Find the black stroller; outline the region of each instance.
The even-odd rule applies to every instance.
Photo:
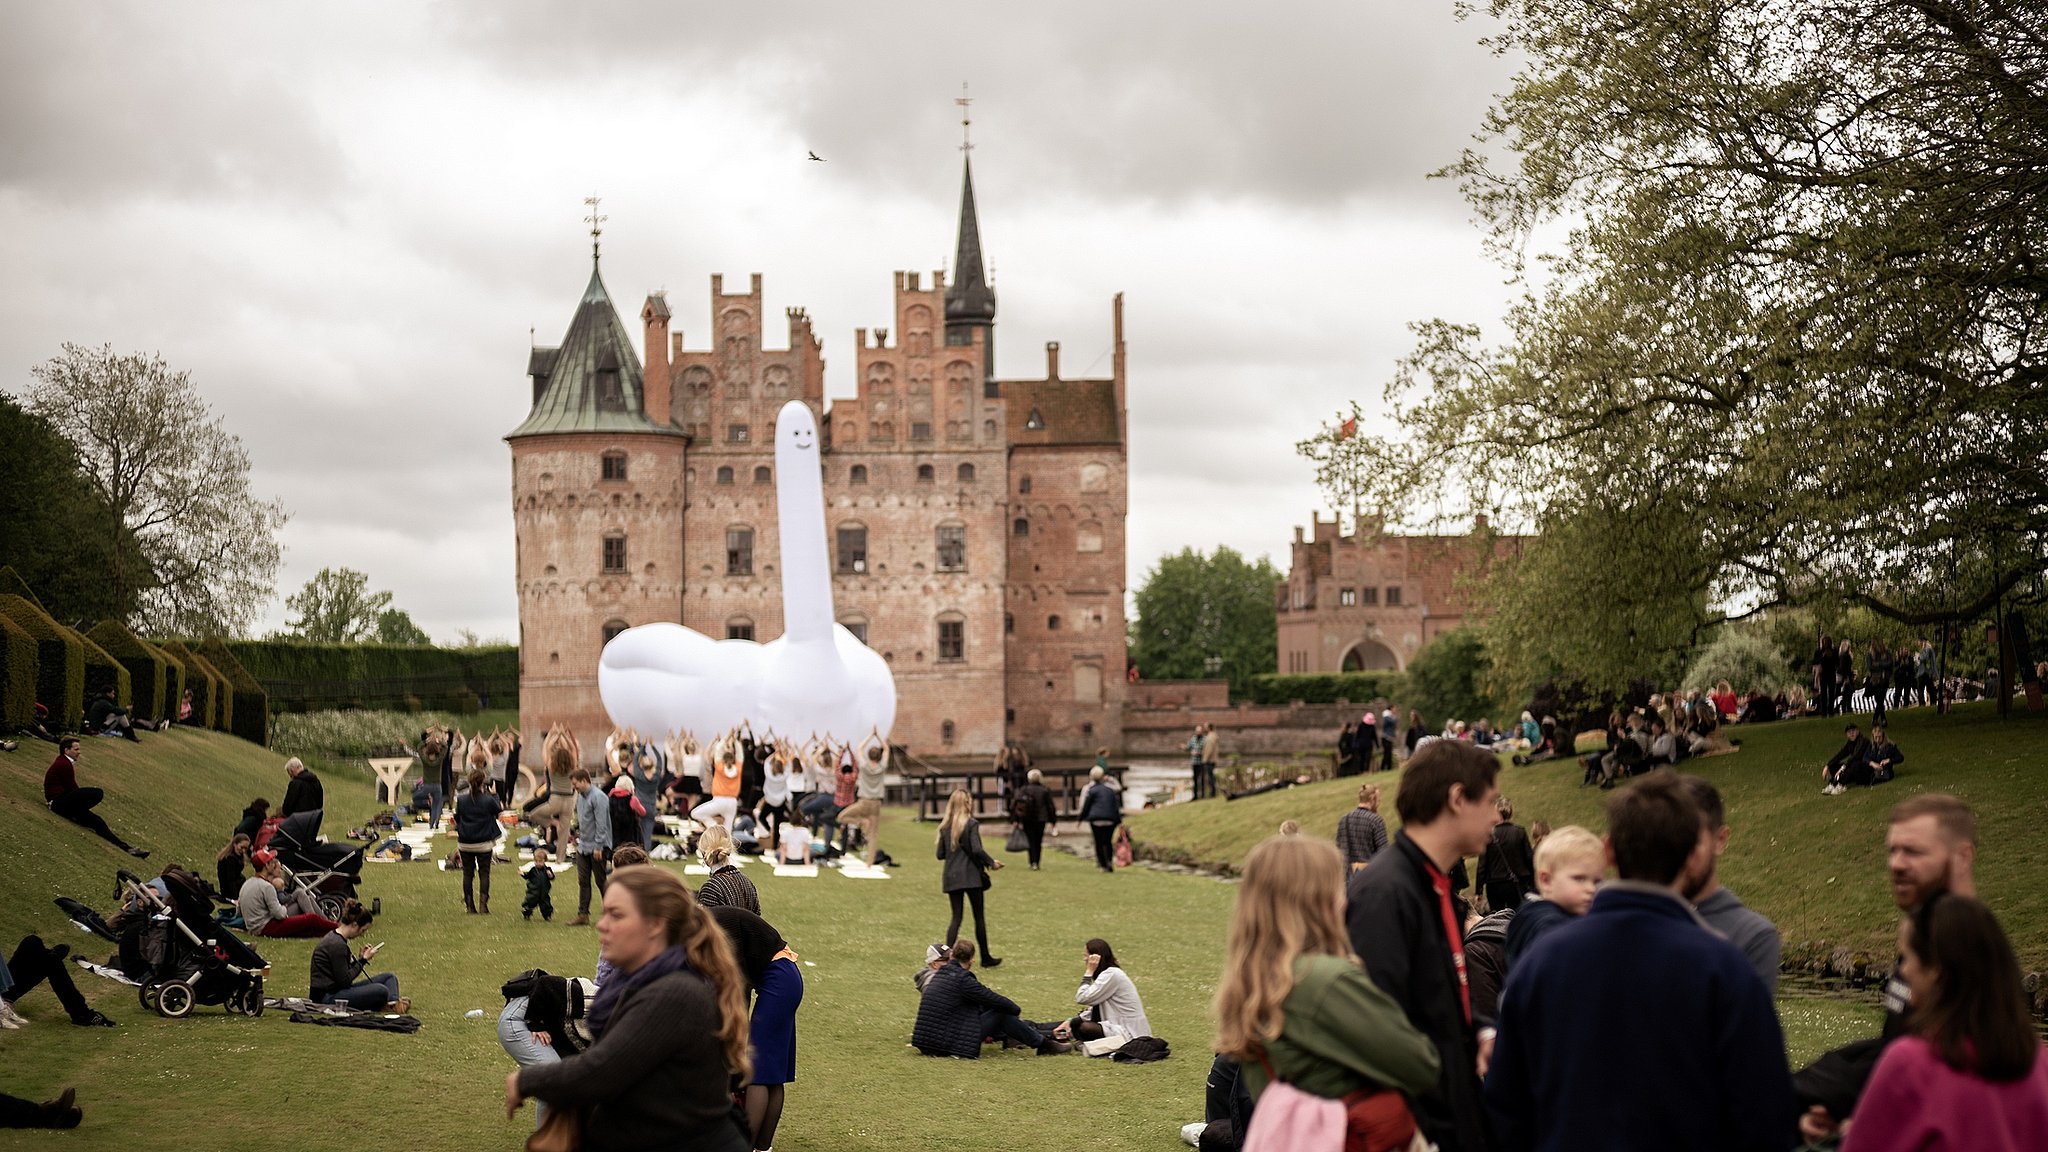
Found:
[[[323,812],[316,809],[288,816],[279,824],[267,846],[276,853],[293,890],[304,890],[311,895],[319,914],[330,920],[339,920],[345,904],[356,899],[364,860],[363,847],[320,842],[318,838]]]
[[[172,865],[155,881],[146,882],[127,870],[118,873],[125,907],[121,937],[121,968],[140,982],[141,1005],[166,1018],[183,1018],[198,1004],[223,1005],[228,1011],[256,1017],[263,1011],[263,977],[269,965],[249,945],[214,922],[210,897],[204,884],[189,872]]]

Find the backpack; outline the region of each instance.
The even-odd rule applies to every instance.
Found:
[[[1259,1059],[1270,1077],[1267,1087],[1258,1097],[1240,1152],[1433,1152],[1434,1148],[1421,1134],[1403,1095],[1390,1089],[1361,1088],[1338,1100],[1314,1096],[1278,1078],[1263,1052]]]

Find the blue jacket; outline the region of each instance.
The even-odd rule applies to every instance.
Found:
[[[575,810],[578,828],[577,853],[586,855],[610,849],[612,845],[609,796],[593,782],[589,788],[576,794]]]
[[[1710,929],[1670,890],[1623,881],[1602,887],[1588,914],[1548,933],[1512,969],[1501,1000],[1499,1032],[1484,1093],[1503,1152],[1630,1152],[1650,1148],[1680,1152],[1781,1152],[1799,1146],[1797,1103],[1773,1000],[1741,951]]]
[[[1105,781],[1092,783],[1084,793],[1078,820],[1085,822],[1105,821],[1121,823],[1121,801],[1119,793]]]

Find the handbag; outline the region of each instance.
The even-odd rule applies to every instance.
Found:
[[[1270,1080],[1258,1098],[1241,1152],[1432,1152],[1436,1148],[1421,1133],[1404,1096],[1390,1089],[1360,1088],[1339,1099],[1317,1097],[1279,1079],[1263,1051],[1259,1059]]]
[[[529,1137],[525,1145],[527,1152],[579,1152],[582,1144],[583,1115],[581,1109],[566,1107],[550,1107],[542,1123]]]
[[[1029,851],[1029,838],[1022,826],[1014,826],[1010,832],[1005,842],[1005,850],[1012,853]]]

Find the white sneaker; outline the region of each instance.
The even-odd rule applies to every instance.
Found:
[[[15,1010],[6,1001],[0,1001],[0,1028],[16,1030],[27,1025],[29,1021]]]
[[[1199,1147],[1200,1136],[1207,1125],[1202,1122],[1192,1122],[1182,1126],[1180,1130],[1180,1137],[1183,1142],[1193,1147]]]

